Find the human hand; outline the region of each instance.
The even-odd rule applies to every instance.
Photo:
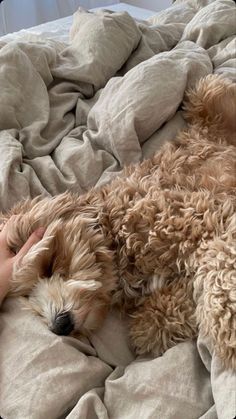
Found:
[[[12,253],[7,244],[7,234],[9,226],[11,222],[12,217],[4,226],[0,232],[0,305],[7,294],[10,288],[10,282],[12,275],[14,264],[15,263],[24,256],[25,256],[33,245],[39,242],[42,238],[45,232],[45,228],[41,227],[34,231],[26,242],[17,254]]]

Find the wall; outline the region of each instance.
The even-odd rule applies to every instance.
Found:
[[[73,14],[76,9],[80,6],[90,9],[94,7],[107,6],[110,4],[119,3],[119,0],[3,0],[0,4],[0,36],[10,32],[14,32],[23,28],[27,28],[38,25],[45,22],[55,20],[59,18]]]
[[[167,8],[172,5],[172,0],[122,0],[125,2],[134,6],[141,7],[152,10],[157,11],[159,11]]]
[[[123,2],[118,0],[3,0],[0,4],[0,36],[10,32],[18,31],[23,28],[28,28],[45,22],[50,21],[66,16],[71,15],[77,9],[79,5],[86,8],[90,8],[104,6],[121,2]],[[131,5],[157,11],[167,8],[172,4],[172,0],[122,0]]]

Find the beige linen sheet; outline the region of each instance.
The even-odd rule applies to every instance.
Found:
[[[5,211],[20,199],[40,195],[53,195],[69,190],[84,194],[92,185],[101,185],[119,173],[123,166],[150,156],[166,141],[171,141],[185,125],[180,106],[187,88],[193,87],[200,78],[213,72],[236,81],[236,8],[233,0],[177,0],[172,7],[154,16],[146,23],[137,23],[126,13],[98,12],[94,14],[80,10],[75,15],[69,44],[29,35],[8,43],[0,39],[0,208]],[[111,312],[102,329],[89,339],[76,340],[70,337],[61,337],[53,335],[40,320],[22,308],[20,300],[8,298],[2,307],[0,315],[0,416],[5,419],[204,419],[233,419],[236,413],[236,375],[222,368],[207,340],[200,337],[197,342],[185,342],[169,350],[160,358],[135,358],[129,343],[127,329],[128,319],[120,319],[119,313]]]

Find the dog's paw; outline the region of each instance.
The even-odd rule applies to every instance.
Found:
[[[192,286],[184,281],[178,280],[171,283],[167,286],[153,293],[145,299],[144,303],[132,314],[130,326],[130,335],[132,343],[137,354],[141,355],[150,353],[157,357],[162,354],[168,349],[183,341],[196,338],[197,334],[197,328],[195,314],[195,305],[192,298]]]

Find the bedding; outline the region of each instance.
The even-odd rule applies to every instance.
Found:
[[[185,91],[194,86],[199,79],[211,73],[217,73],[236,82],[236,8],[233,0],[177,0],[172,7],[153,16],[146,22],[137,22],[126,12],[97,11],[93,13],[79,10],[74,16],[68,42],[50,37],[29,33],[14,40],[0,38],[0,210],[5,211],[20,199],[40,195],[55,195],[68,189],[82,194],[94,185],[101,185],[117,175],[124,165],[140,161],[152,155],[164,142],[173,140],[179,130],[186,126],[181,109]],[[223,369],[206,338],[201,336],[194,342],[186,341],[169,350],[160,358],[135,357],[130,346],[126,328],[128,319],[120,319],[119,312],[111,312],[102,329],[89,338],[60,337],[53,335],[40,320],[22,308],[20,299],[8,298],[2,307],[0,317],[0,415],[5,419],[43,419],[47,418],[90,419],[159,419],[234,419],[236,412],[235,392],[236,374]]]
[[[16,39],[28,34],[32,34],[39,35],[44,38],[51,38],[63,41],[68,42],[69,38],[69,31],[72,24],[73,16],[66,16],[68,17],[61,18],[54,21],[44,23],[28,29],[24,29],[14,33],[10,33],[2,38],[8,41]],[[156,13],[152,11],[147,9],[133,6],[126,3],[119,3],[113,5],[107,6],[106,9],[114,12],[119,11],[126,11],[136,20],[146,20]],[[93,11],[99,10],[102,8],[98,7],[90,10]]]

